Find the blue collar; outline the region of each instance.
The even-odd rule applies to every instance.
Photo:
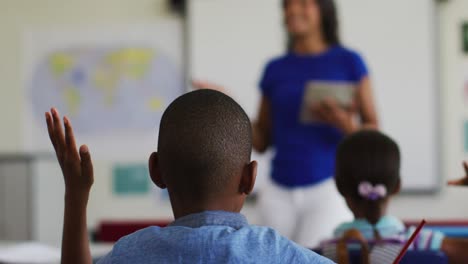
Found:
[[[229,212],[223,211],[206,211],[199,213],[191,214],[177,219],[168,226],[181,226],[193,228],[196,228],[204,226],[228,226],[237,229],[241,228],[248,225],[247,219],[242,214],[238,213]]]

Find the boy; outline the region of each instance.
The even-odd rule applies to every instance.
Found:
[[[185,94],[177,99],[167,108],[162,117],[159,131],[158,152],[152,153],[149,159],[149,170],[152,181],[159,187],[168,189],[175,220],[168,228],[150,227],[136,232],[119,240],[109,254],[98,262],[100,263],[265,263],[330,263],[332,262],[284,238],[272,229],[248,225],[246,218],[239,213],[247,195],[251,193],[255,183],[257,163],[250,160],[252,145],[252,137],[249,119],[240,106],[233,100],[222,93],[210,90],[200,90]],[[93,168],[88,148],[84,145],[77,150],[70,121],[64,116],[65,131],[63,132],[58,112],[54,108],[46,116],[49,134],[57,155],[65,180],[65,214],[62,247],[62,263],[91,263],[86,226],[86,206],[93,181]]]

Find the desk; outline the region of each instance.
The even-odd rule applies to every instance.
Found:
[[[445,221],[437,220],[427,220],[427,224],[426,224],[425,228],[441,232],[445,234],[446,236],[451,237],[464,238],[468,238],[468,221],[460,220],[443,220]],[[416,226],[419,221],[405,221],[406,226]]]

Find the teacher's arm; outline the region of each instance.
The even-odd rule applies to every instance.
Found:
[[[260,106],[258,114],[256,121],[252,122],[253,144],[253,148],[258,152],[262,153],[267,150],[271,143],[271,106],[269,101],[267,97],[263,96],[261,99]]]
[[[371,83],[369,77],[364,77],[361,81],[358,86],[357,91],[357,100],[358,112],[360,117],[361,123],[357,127],[357,129],[378,129],[378,119],[376,110],[374,100]]]

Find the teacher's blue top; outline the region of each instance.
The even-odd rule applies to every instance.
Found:
[[[272,161],[272,177],[275,182],[283,186],[291,188],[312,185],[332,177],[334,170],[335,151],[344,134],[336,128],[323,123],[316,123],[304,124],[300,122],[300,112],[306,83],[310,81],[354,83],[358,84],[368,73],[365,63],[358,53],[338,45],[331,47],[325,52],[315,55],[299,55],[290,53],[270,61],[265,68],[260,84],[263,95],[269,100],[271,107],[272,131],[272,145],[275,150],[275,156]]]

